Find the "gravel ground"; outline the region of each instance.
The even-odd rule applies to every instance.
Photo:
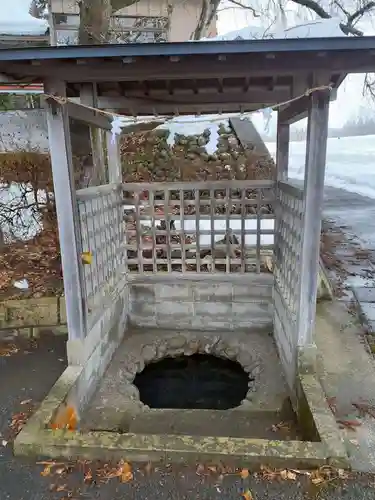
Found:
[[[10,425],[13,414],[26,411],[29,406],[23,402],[31,399],[34,405],[42,400],[66,365],[64,340],[60,338],[42,339],[34,344],[19,341],[15,345],[20,351],[8,357],[0,356],[0,378],[2,382],[0,394],[0,426],[1,440],[9,440],[9,444],[0,446],[0,500],[43,500],[92,499],[115,500],[119,499],[154,500],[180,499],[213,500],[252,499],[242,493],[251,491],[253,499],[287,500],[313,499],[318,498],[328,500],[359,500],[375,498],[375,482],[373,478],[362,476],[340,482],[330,481],[322,487],[314,487],[303,477],[299,480],[269,480],[252,477],[242,480],[238,474],[225,470],[208,470],[203,467],[196,467],[176,469],[172,467],[154,468],[150,470],[146,467],[133,470],[134,476],[128,483],[121,483],[118,478],[110,479],[107,484],[98,482],[85,483],[83,471],[77,465],[73,465],[71,472],[64,473],[57,467],[47,476],[42,476],[43,466],[17,459],[12,456]],[[90,466],[95,475],[98,465],[86,465],[86,471]],[[56,491],[56,485],[61,485],[61,491]]]

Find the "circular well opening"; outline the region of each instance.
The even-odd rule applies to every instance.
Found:
[[[139,390],[141,401],[150,408],[159,409],[202,409],[225,410],[237,407],[246,396],[248,389],[249,376],[238,362],[220,358],[211,355],[201,354],[195,354],[191,356],[180,356],[173,358],[165,358],[159,361],[147,365],[144,370],[135,377],[134,384]]]

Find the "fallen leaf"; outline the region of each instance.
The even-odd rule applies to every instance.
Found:
[[[253,496],[251,492],[249,491],[251,490],[246,490],[242,495],[242,496],[244,499],[245,500],[253,500]]]
[[[93,478],[91,469],[88,469],[84,475],[84,481],[85,483],[89,483],[92,482]]]
[[[337,405],[336,401],[337,401],[336,397],[330,397],[326,399],[328,405],[330,409],[334,415],[337,413]]]
[[[19,352],[19,350],[16,346],[12,345],[9,346],[0,348],[0,356],[3,357],[8,357]]]
[[[44,469],[40,474],[40,475],[45,477],[50,475],[51,471],[51,467],[52,467],[51,465],[47,465]]]
[[[67,490],[67,486],[65,483],[64,485],[60,485],[56,487],[56,492],[68,491]]]
[[[343,428],[346,428],[350,430],[354,431],[356,427],[358,427],[362,425],[362,423],[356,420],[342,419],[336,419],[337,423]]]
[[[319,476],[311,478],[311,482],[315,485],[317,485],[321,484],[325,482],[325,479],[323,477]]]
[[[240,472],[240,477],[243,479],[245,479],[249,477],[249,473],[248,469],[242,469]]]
[[[128,462],[124,462],[120,464],[119,473],[120,482],[125,483],[129,482],[133,479],[133,475],[131,466]]]
[[[295,469],[291,469],[291,472],[295,473],[297,475],[304,475],[309,477],[311,476],[311,472],[302,470]]]
[[[374,418],[375,418],[375,407],[372,405],[368,403],[364,402],[352,402],[352,406],[356,408],[362,417],[366,416],[366,414]]]
[[[87,251],[88,252],[83,252],[81,256],[82,262],[84,264],[90,265],[92,262],[93,257],[91,252]]]
[[[78,422],[78,418],[76,410],[73,406],[68,405],[62,407],[58,412],[54,422],[51,425],[51,429],[55,430],[60,429],[64,429],[73,431],[77,429]]]

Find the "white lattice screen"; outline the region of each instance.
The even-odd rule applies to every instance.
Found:
[[[97,187],[79,190],[77,194],[82,246],[82,252],[88,252],[91,263],[83,266],[83,281],[86,321],[87,331],[93,325],[111,299],[112,294],[123,277],[124,263],[124,239],[122,205],[122,192],[120,188],[112,185],[105,185]]]

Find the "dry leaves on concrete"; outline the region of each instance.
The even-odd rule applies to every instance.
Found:
[[[30,409],[29,411],[21,412],[18,413],[13,415],[11,419],[10,428],[11,431],[14,436],[18,434],[24,426],[31,415],[32,410]]]
[[[126,483],[131,481],[133,478],[133,474],[131,466],[128,462],[125,462],[121,461],[119,467],[119,478],[122,483]]]
[[[365,401],[361,401],[357,402],[352,402],[352,406],[358,411],[359,416],[363,418],[367,415],[373,417],[371,418],[375,418],[375,406]]]
[[[78,415],[77,411],[73,406],[69,405],[63,405],[59,410],[54,420],[50,427],[54,430],[63,429],[73,431],[77,429],[78,425]]]
[[[15,344],[11,344],[9,345],[4,345],[0,346],[0,357],[9,357],[19,352],[19,348],[14,345]]]
[[[354,430],[362,425],[362,422],[356,418],[352,418],[347,416],[342,417],[338,417],[337,412],[337,402],[336,397],[330,397],[326,399],[326,400],[329,407],[332,413],[335,417],[340,429],[346,429],[352,431],[356,431]]]

